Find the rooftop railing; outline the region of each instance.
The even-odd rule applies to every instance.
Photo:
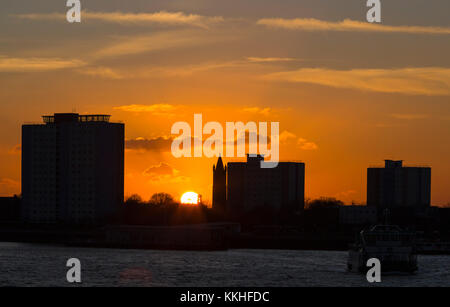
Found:
[[[110,115],[100,114],[80,115],[76,113],[60,113],[62,114],[46,115],[42,116],[44,123],[48,124],[66,122],[109,122],[111,117]]]

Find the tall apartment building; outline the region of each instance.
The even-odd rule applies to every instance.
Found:
[[[116,216],[123,202],[124,192],[124,123],[109,123],[110,115],[81,115],[74,113],[57,113],[51,116],[43,116],[44,124],[27,124],[22,126],[22,219],[27,222],[38,223],[100,223]]]
[[[382,208],[411,208],[420,209],[430,206],[431,196],[431,167],[404,167],[401,161],[385,160],[385,168],[368,168],[367,177],[367,205]]]
[[[285,162],[279,162],[277,167],[273,168],[261,168],[260,163],[264,158],[259,155],[255,156],[247,155],[247,162],[231,162],[227,164],[226,173],[221,173],[222,179],[217,174],[217,166],[214,178],[214,184],[217,188],[213,190],[213,199],[223,199],[222,194],[214,195],[217,191],[223,191],[218,185],[225,185],[224,181],[226,176],[226,209],[228,213],[235,214],[243,213],[266,206],[276,211],[282,210],[286,209],[292,211],[303,209],[304,205],[305,171],[305,167],[304,163]]]

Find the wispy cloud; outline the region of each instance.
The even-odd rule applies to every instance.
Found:
[[[9,154],[13,155],[17,155],[21,153],[21,144],[18,144],[16,145],[9,150],[8,151]]]
[[[237,61],[226,61],[224,62],[207,62],[198,64],[190,65],[176,66],[160,67],[156,67],[150,70],[143,74],[143,76],[157,75],[169,77],[187,77],[197,73],[207,72],[215,70],[244,67],[243,62]]]
[[[265,18],[257,21],[257,25],[263,25],[272,28],[278,28],[291,30],[314,31],[332,31],[355,32],[379,32],[398,33],[421,34],[439,34],[446,35],[450,34],[450,28],[446,27],[409,26],[394,26],[379,24],[356,21],[348,19],[337,22],[327,21],[310,18],[285,19],[281,18]]]
[[[172,12],[162,11],[151,13],[135,13],[113,12],[97,12],[83,11],[81,16],[82,16],[83,21],[96,21],[121,24],[126,25],[143,25],[154,24],[176,26],[191,26],[204,28],[208,28],[209,26],[223,22],[224,18],[220,16],[205,16],[193,14],[187,14],[183,12]],[[65,14],[59,13],[35,14],[24,14],[12,15],[17,18],[31,20],[49,20],[66,21],[66,17]]]
[[[290,58],[278,58],[274,57],[266,58],[248,57],[244,59],[225,61],[211,61],[197,64],[180,66],[164,67],[155,67],[149,70],[151,71],[146,75],[162,75],[171,77],[172,76],[189,76],[196,73],[206,72],[208,71],[233,68],[234,69],[244,68],[249,68],[256,64],[263,64],[281,62],[295,61],[298,59]]]
[[[0,178],[0,196],[13,196],[11,195],[16,194],[20,193],[20,182],[16,180],[8,178]]]
[[[318,145],[315,143],[304,138],[298,138],[297,143],[300,148],[300,149],[305,150],[316,150],[318,149]]]
[[[119,37],[119,41],[96,52],[95,57],[99,58],[108,57],[112,57],[137,54],[184,47],[195,46],[211,43],[215,41],[215,39],[205,35],[201,35],[195,31],[181,31],[171,31],[159,32],[146,35],[140,35],[132,37]]]
[[[320,68],[304,68],[297,70],[272,73],[262,77],[266,80],[316,84],[333,87],[355,89],[378,92],[393,93],[400,93],[414,95],[450,95],[450,68],[432,67],[424,68],[379,69],[366,69],[336,70]]]
[[[77,70],[78,73],[90,76],[103,78],[108,79],[114,79],[119,80],[117,79],[122,79],[126,76],[108,67],[84,67]]]
[[[339,199],[343,198],[342,199],[346,200],[354,196],[357,192],[356,190],[345,190],[347,191],[342,191],[335,194],[335,198]]]
[[[34,58],[36,57],[24,58],[10,57],[0,56],[0,72],[31,72],[48,71],[79,67],[80,67],[86,64],[83,61],[75,59],[46,58]]]
[[[167,183],[175,183],[186,182],[191,179],[188,177],[179,175],[180,172],[167,163],[162,162],[160,164],[148,167],[143,173],[144,176],[149,177],[152,182]]]
[[[397,113],[395,114],[390,114],[390,117],[397,118],[395,119],[408,120],[412,120],[428,118],[430,116],[427,114],[403,114]]]
[[[178,171],[171,167],[169,164],[165,163],[162,162],[157,165],[151,166],[147,168],[144,172],[144,175],[173,175],[178,173]]]
[[[298,137],[295,134],[285,130],[284,131],[280,133],[279,138],[280,143],[284,143],[290,140],[291,139],[295,139]]]
[[[263,63],[280,62],[284,62],[295,61],[298,59],[292,58],[273,57],[249,57],[245,58],[250,62],[255,63]]]
[[[158,137],[149,139],[138,137],[139,138],[125,140],[125,148],[128,150],[140,151],[169,152],[171,151],[171,145],[174,138],[168,137]]]
[[[96,66],[83,67],[77,70],[78,73],[108,79],[119,79],[165,77],[171,78],[174,77],[189,77],[195,74],[218,70],[235,69],[245,69],[250,68],[256,64],[262,64],[292,61],[297,59],[283,58],[247,58],[242,60],[218,61],[211,61],[195,64],[164,66],[156,66],[140,67],[134,70],[119,70],[115,68]],[[122,42],[112,46],[107,53],[116,54],[137,53],[149,51],[153,51],[155,49],[146,49],[144,40],[137,39],[132,41],[137,44],[135,49],[131,48],[131,45],[125,46]],[[105,53],[106,49],[102,49],[99,53]],[[121,47],[130,48],[129,51]],[[115,49],[120,45],[120,49]],[[164,48],[161,44],[159,47]]]
[[[260,65],[279,62],[274,60],[275,58],[261,58],[259,59],[255,58],[251,60],[245,57],[245,59],[222,61],[209,61],[195,64],[159,66],[142,67],[135,71],[119,72],[117,73],[123,78],[141,78],[166,77],[170,78],[175,77],[189,77],[193,75],[212,71],[227,70],[236,71],[240,69],[247,71],[250,69],[254,68],[254,65]],[[251,108],[245,111],[258,111]],[[292,59],[293,62],[298,59]],[[284,61],[288,61],[286,57]]]
[[[151,113],[154,115],[167,115],[172,113],[176,108],[175,106],[168,104],[155,104],[149,105],[134,104],[130,105],[126,105],[115,107],[114,108],[115,110],[126,111],[124,112],[143,113],[141,112]]]
[[[292,141],[296,141],[298,147],[303,150],[316,150],[318,149],[318,145],[314,142],[301,137],[297,137],[297,135],[293,133],[286,130],[284,130],[279,136],[280,143],[284,144],[288,144],[294,142]]]
[[[266,116],[270,114],[272,110],[268,107],[264,108],[256,107],[250,107],[242,109],[242,111],[250,113],[252,113],[264,115]]]
[[[386,123],[382,122],[380,123],[376,123],[374,126],[377,128],[391,128],[402,127],[406,126],[404,124],[400,124],[396,123],[397,124],[390,123]]]

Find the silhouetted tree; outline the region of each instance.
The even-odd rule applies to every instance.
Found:
[[[305,206],[308,210],[320,209],[331,208],[336,208],[340,206],[342,206],[345,204],[341,201],[335,198],[325,197],[321,197],[321,198],[313,200],[312,201],[308,200]]]
[[[197,205],[182,205],[175,201],[171,195],[166,193],[155,193],[148,202],[144,202],[140,196],[135,194],[130,196],[125,202],[125,205],[123,209],[122,222],[126,224],[139,225],[179,225],[184,224],[207,223],[210,217],[209,210],[206,206],[201,204]]]
[[[304,218],[304,223],[307,228],[313,231],[328,231],[335,230],[338,226],[339,207],[344,205],[343,202],[334,198],[321,197],[321,198],[310,201],[308,200],[303,216]]]
[[[135,194],[132,195],[126,199],[125,204],[126,205],[136,205],[143,204],[143,200],[142,199],[139,195]]]
[[[175,203],[174,199],[170,194],[164,193],[157,193],[153,194],[149,202],[150,204],[155,205],[162,206],[166,205],[171,205]]]

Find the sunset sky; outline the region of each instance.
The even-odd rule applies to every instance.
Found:
[[[203,113],[203,121],[280,122],[280,156],[282,161],[302,161],[306,163],[306,198],[335,197],[347,202],[365,203],[366,194],[366,168],[383,164],[383,159],[403,159],[407,165],[427,165],[432,167],[432,205],[446,205],[450,199],[450,0],[412,0],[382,1],[382,24],[369,24],[366,20],[367,9],[364,0],[335,1],[331,0],[128,0],[82,0],[82,23],[70,24],[65,20],[66,0],[1,0],[0,11],[0,196],[20,193],[20,159],[21,125],[27,122],[41,122],[41,115],[58,112],[99,113],[112,114],[112,121],[124,121],[126,132],[125,174],[125,195],[139,194],[146,200],[155,192],[168,192],[178,199],[185,191],[195,191],[210,203],[212,190],[212,166],[216,159],[200,158],[174,158],[170,152],[172,123],[185,120],[193,126],[194,113]]]

